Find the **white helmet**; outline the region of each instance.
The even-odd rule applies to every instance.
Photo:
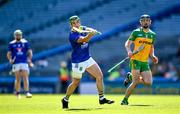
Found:
[[[19,29],[18,29],[14,31],[14,36],[17,34],[22,35],[22,31]]]

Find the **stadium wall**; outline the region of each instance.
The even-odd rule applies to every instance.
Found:
[[[141,85],[140,84],[134,92],[136,94],[180,94],[180,80],[176,81],[170,80],[166,80],[163,78],[154,78],[154,81],[152,86],[150,87],[145,87]],[[57,76],[45,76],[47,77],[42,76],[38,77],[32,76],[29,81],[30,82],[31,92],[34,93],[57,93],[60,91],[58,85],[59,87],[59,77]],[[108,94],[124,94],[126,89],[123,85],[123,79],[119,79],[121,80],[113,81],[105,81],[105,92]],[[4,77],[4,76],[0,78],[0,93],[13,93],[14,89],[14,76],[8,76]],[[89,82],[85,81],[83,82],[82,80],[82,82],[80,85],[80,94],[96,94],[96,85],[94,81]],[[88,88],[88,89],[86,88],[87,86]]]

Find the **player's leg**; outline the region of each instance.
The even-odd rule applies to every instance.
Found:
[[[136,70],[140,70],[141,71],[139,72],[146,71],[150,68],[149,67],[148,63],[135,60],[130,60],[130,69],[134,70],[132,69]],[[123,83],[126,88],[128,84],[132,82],[132,73],[128,72],[126,75],[126,77]],[[138,83],[144,84],[144,80],[143,80],[142,76],[139,75],[139,82]]]
[[[136,86],[137,86],[137,84],[141,82],[140,78],[140,74],[141,62],[140,62],[136,60],[130,60],[130,66],[132,78],[132,81],[128,88],[127,88],[124,99],[122,100],[121,105],[128,105],[128,99],[131,94]]]
[[[98,65],[96,64],[93,65],[85,70],[92,75],[96,80],[96,85],[98,90],[99,96],[104,96],[103,83],[103,75]]]
[[[82,75],[85,70],[85,69],[82,63],[72,63],[72,76],[73,78],[71,84],[68,86],[65,97],[61,100],[62,104],[62,108],[65,109],[63,108],[68,108],[68,104],[69,98],[73,93],[78,86],[82,77]]]
[[[127,88],[124,99],[122,100],[121,105],[128,105],[128,99],[129,97],[132,93],[134,89],[137,85],[139,82],[140,70],[133,70],[131,71],[132,75],[132,82],[128,88]]]
[[[79,84],[80,83],[80,79],[76,78],[73,78],[73,79],[70,85],[68,86],[65,97],[61,100],[62,104],[62,107],[63,109],[68,108],[68,104],[69,98],[73,93]]]
[[[126,77],[123,83],[126,88],[128,84],[131,83],[132,83],[132,77],[133,77],[131,72],[128,72],[126,75]],[[140,73],[139,78],[138,84],[139,82],[139,84],[143,84],[144,85],[145,84],[144,79]]]
[[[152,84],[152,74],[148,63],[147,62],[143,62],[145,63],[142,63],[141,74],[143,82],[142,84],[149,86],[153,85]]]
[[[24,90],[27,98],[31,98],[32,96],[32,95],[29,91],[29,72],[26,70],[21,70],[21,74],[23,78]]]
[[[145,71],[141,72],[141,75],[143,79],[144,83],[144,85],[151,86],[152,84],[152,74],[150,70],[149,71]]]
[[[25,92],[29,92],[29,84],[28,75],[27,71],[23,70],[22,69],[21,74],[23,78],[24,90]]]
[[[107,100],[104,96],[104,92],[103,81],[103,75],[101,70],[97,63],[94,63],[94,64],[87,68],[86,71],[94,77],[95,77],[96,81],[96,85],[98,90],[99,96],[99,103],[102,104],[106,104],[104,103],[111,104],[115,102],[111,100]]]
[[[16,71],[15,74],[15,89],[17,97],[20,98],[20,94],[21,84],[21,76],[19,71]]]
[[[66,93],[65,99],[68,100],[69,98],[73,93],[78,86],[80,82],[80,79],[74,78],[73,78],[72,82],[68,87]]]

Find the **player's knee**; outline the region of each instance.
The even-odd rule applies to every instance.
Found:
[[[28,76],[23,76],[24,81],[25,80],[28,80]]]
[[[96,78],[96,80],[100,80],[99,81],[103,80],[103,75],[98,75]]]
[[[16,82],[20,82],[20,78],[19,80],[17,77]]]
[[[139,79],[138,78],[134,78],[133,80],[133,84],[137,85],[139,83]]]
[[[73,81],[72,84],[77,87],[79,85],[80,81]]]
[[[16,77],[16,82],[20,82],[20,77]]]
[[[134,89],[135,87],[136,89],[137,83],[133,82],[132,82],[128,88]]]

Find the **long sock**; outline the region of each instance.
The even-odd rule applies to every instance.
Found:
[[[21,93],[18,91],[16,91],[16,95],[19,95]]]
[[[127,102],[128,98],[124,97],[123,101],[126,100]]]
[[[67,94],[64,98],[65,101],[68,101],[70,96],[68,95]]]
[[[101,100],[105,98],[104,95],[103,91],[100,91],[99,94],[99,99]]]

